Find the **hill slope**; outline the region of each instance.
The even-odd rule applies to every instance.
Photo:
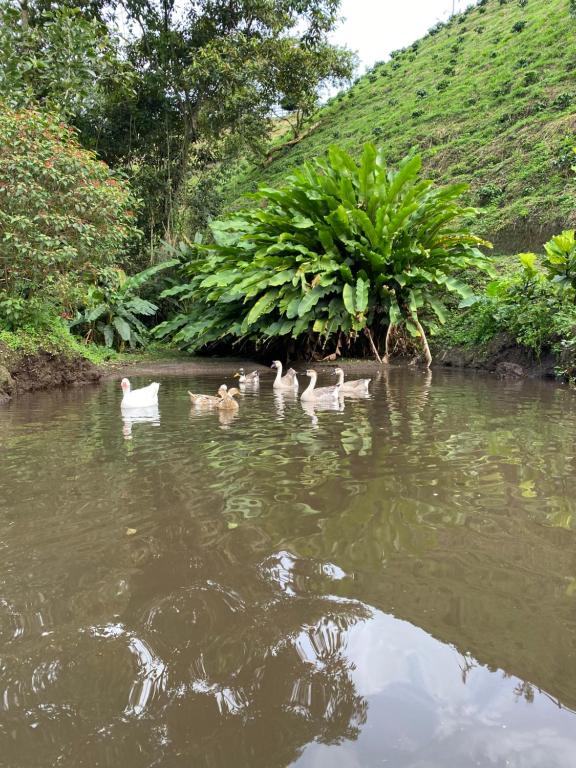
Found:
[[[550,235],[576,223],[576,187],[571,169],[576,159],[572,149],[576,143],[576,20],[570,16],[568,0],[481,0],[476,6],[429,31],[427,36],[359,78],[350,89],[334,98],[311,119],[310,125],[319,124],[301,142],[275,152],[269,165],[242,168],[225,190],[229,205],[259,182],[279,185],[294,166],[322,153],[331,142],[359,154],[363,143],[370,139],[387,148],[392,165],[414,146],[422,153],[429,176],[444,181],[467,181],[471,186],[469,201],[483,209],[477,230],[492,239],[502,252],[538,248]]]

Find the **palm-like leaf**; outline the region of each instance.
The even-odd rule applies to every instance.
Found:
[[[445,315],[440,296],[449,291],[466,298],[471,292],[455,275],[472,267],[489,270],[488,260],[478,248],[489,244],[466,230],[458,221],[474,212],[458,203],[464,185],[440,187],[421,177],[421,158],[417,155],[406,156],[396,171],[387,168],[382,150],[367,144],[358,163],[339,147],[330,147],[326,157],[297,169],[282,189],[262,188],[251,197],[258,204],[213,224],[214,244],[195,246],[185,268],[189,281],[183,289],[190,300],[190,311],[156,329],[157,336],[171,336],[184,346],[197,347],[216,340],[239,336],[257,341],[272,336],[358,332],[370,324],[383,327],[403,320],[418,328],[421,314],[423,323],[443,322]]]

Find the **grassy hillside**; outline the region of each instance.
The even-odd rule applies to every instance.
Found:
[[[423,154],[427,171],[435,179],[470,182],[469,202],[482,208],[479,232],[491,238],[502,252],[538,248],[550,235],[576,223],[576,187],[571,167],[575,164],[576,128],[576,21],[569,13],[569,0],[482,0],[446,24],[431,29],[426,37],[394,55],[390,62],[379,64],[316,114],[309,125],[319,124],[302,142],[274,153],[272,161],[259,167],[245,165],[233,178],[225,193],[229,204],[261,182],[279,185],[294,166],[324,152],[327,145],[334,142],[359,155],[363,141],[372,140],[387,148],[391,164],[415,146]]]

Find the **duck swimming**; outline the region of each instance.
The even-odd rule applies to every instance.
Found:
[[[299,386],[296,371],[292,368],[288,369],[284,377],[282,374],[283,367],[281,362],[277,360],[272,362],[271,367],[276,369],[277,373],[273,385],[273,389],[288,389],[297,390]]]
[[[255,370],[248,374],[245,373],[243,368],[239,368],[237,373],[234,374],[234,377],[239,379],[239,384],[250,384],[255,385],[259,384],[260,374],[258,370]]]
[[[121,386],[123,393],[121,404],[121,409],[132,408],[143,408],[158,405],[158,392],[160,383],[154,382],[147,386],[139,389],[131,390],[131,386],[130,381],[126,378],[121,379]]]
[[[344,382],[344,372],[342,368],[336,367],[333,371],[334,375],[338,376],[338,383],[341,387],[342,394],[367,394],[369,391],[369,385],[372,379],[361,379]]]
[[[189,391],[188,392],[191,402],[196,407],[210,408],[218,406],[227,392],[227,385],[223,384],[219,387],[217,395],[195,394]]]
[[[300,400],[305,401],[337,401],[341,393],[341,383],[339,382],[333,386],[323,387],[316,389],[317,373],[314,369],[308,369],[305,373],[310,378],[310,382],[307,388],[302,392]]]
[[[238,410],[239,406],[237,402],[234,398],[236,395],[241,394],[237,388],[232,388],[222,393],[223,394],[221,398],[216,407],[220,410]]]

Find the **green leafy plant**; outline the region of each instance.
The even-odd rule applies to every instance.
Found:
[[[70,327],[83,335],[86,342],[103,342],[106,347],[121,350],[128,344],[132,349],[144,344],[149,331],[141,318],[154,316],[158,309],[157,305],[139,296],[139,291],[154,275],[178,264],[178,260],[173,259],[151,267],[137,274],[128,277],[121,269],[113,268],[102,270],[98,284],[88,287],[86,306],[70,323]]]
[[[546,256],[543,262],[543,266],[549,279],[555,284],[561,288],[571,290],[576,297],[576,249],[575,230],[567,230],[552,238],[544,247]]]
[[[19,111],[12,110],[0,104],[0,288],[29,299],[29,292],[45,286],[47,280],[64,273],[90,273],[97,267],[114,262],[130,240],[139,234],[133,223],[136,204],[126,183],[113,175],[109,168],[92,153],[81,148],[73,130],[51,114],[30,109]]]
[[[154,333],[161,338],[169,337],[185,347],[198,348],[215,341],[241,339],[257,343],[278,337],[326,343],[332,337],[352,339],[364,331],[376,357],[379,335],[400,322],[423,343],[428,363],[429,351],[422,322],[432,333],[445,318],[442,294],[453,293],[470,302],[473,291],[456,275],[467,268],[489,269],[488,260],[477,247],[490,245],[468,231],[461,221],[476,210],[462,207],[457,201],[467,187],[463,184],[440,187],[421,177],[421,158],[417,155],[406,156],[396,171],[387,168],[382,151],[367,143],[359,163],[337,146],[330,147],[326,158],[309,163],[294,172],[286,185],[278,189],[263,187],[251,197],[257,205],[211,225],[215,244],[192,246],[184,272],[189,282],[169,289],[164,296],[179,296],[190,308],[158,326]]]

